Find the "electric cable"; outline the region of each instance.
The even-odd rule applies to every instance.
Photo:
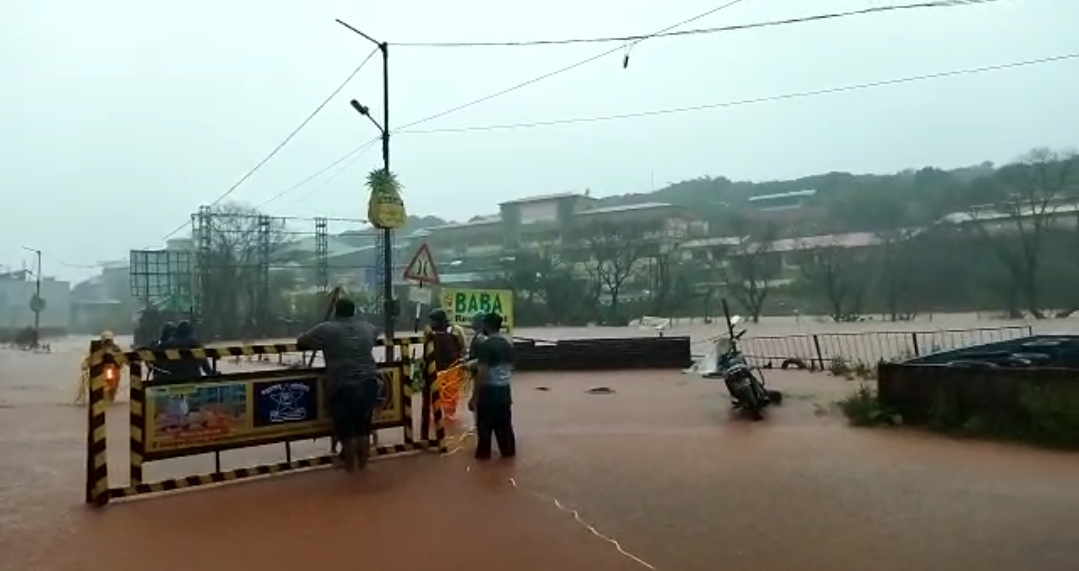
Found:
[[[577,63],[543,75],[528,81],[437,114],[407,124],[391,131],[391,134],[454,112],[500,96],[589,63],[623,48],[619,47],[614,50],[610,50]],[[318,176],[355,153],[360,153],[372,143],[369,141],[316,173],[257,207],[260,208]],[[744,0],[730,0],[724,4],[660,30],[657,34],[665,32],[700,19],[739,3]],[[652,36],[644,36],[632,41],[634,45],[647,39]],[[349,167],[347,166],[331,178],[334,178]]]
[[[479,131],[504,130],[518,128],[533,128],[580,123],[601,122],[707,110],[810,97],[938,79],[964,75],[970,75],[1064,61],[1079,58],[1079,52],[1016,62],[911,76],[858,84],[722,102],[693,106],[593,117],[561,119],[510,124],[419,130],[406,130],[398,134],[431,134]],[[315,176],[331,168],[352,154],[349,154],[321,170]],[[362,151],[362,146],[351,153]]]
[[[327,184],[351,166],[371,148],[373,144],[381,139],[381,137],[376,137],[359,146],[318,171],[284,190],[279,192],[255,207],[258,210],[299,188],[343,162],[350,158],[354,159],[345,166],[317,188],[321,188]]]
[[[1057,62],[1079,58],[1079,52],[1062,55],[981,67],[947,71],[857,84],[736,100],[691,106],[600,116],[549,120],[508,124],[501,124],[454,128],[424,129],[402,131],[398,134],[429,134],[500,130],[523,128],[532,128],[571,124],[610,121],[707,110],[810,97],[938,79],[964,75],[970,75]]]
[[[415,42],[398,42],[393,45],[400,47],[427,48],[484,48],[507,47],[530,47],[619,42],[623,43],[652,38],[666,38],[721,33],[805,23],[897,11],[955,7],[998,2],[1002,0],[938,0],[905,4],[881,6],[765,21],[716,27],[671,31],[647,35],[633,35],[581,38],[551,39],[512,41]]]
[[[515,85],[432,115],[410,122],[390,132],[398,131],[437,119],[456,112],[507,94],[582,66],[600,59],[620,50],[627,50],[640,43],[650,38],[682,26],[738,4],[744,0],[730,0],[725,3],[700,14],[666,27],[654,33],[633,41],[626,45],[607,50],[591,57]]]
[[[339,94],[377,52],[379,48],[375,48],[368,55],[326,99],[321,103],[281,142],[265,157],[227,190],[209,204],[214,207],[234,192],[291,141],[333,98]],[[191,224],[190,219],[162,238],[162,241],[167,240]]]
[[[361,152],[343,165],[344,166],[312,190],[297,198],[294,202],[302,202],[315,195],[328,186],[342,174],[352,168],[358,160],[362,158],[366,153]]]
[[[698,34],[724,32],[763,27],[787,25],[892,11],[965,6],[995,2],[1000,0],[939,0],[900,5],[883,6],[764,22],[680,31],[673,29],[700,19],[737,4],[743,0],[732,0],[719,6],[648,35],[556,40],[539,40],[519,42],[399,43],[394,45],[417,47],[520,46],[583,43],[620,42],[627,44],[491,94],[444,111],[406,124],[392,131],[396,133],[441,133],[535,127],[584,122],[594,122],[691,111],[750,104],[772,100],[796,98],[880,86],[875,84],[866,84],[813,92],[797,93],[758,99],[601,117],[570,119],[517,124],[424,130],[411,130],[410,128],[509,93],[592,62],[621,49],[626,50],[647,39]],[[228,196],[277,152],[354,77],[378,50],[377,46],[346,80],[307,120],[267,157],[232,187],[210,205],[215,205]],[[260,208],[295,190],[348,158],[369,148],[373,141],[369,141],[326,167],[261,204]],[[321,189],[354,164],[354,159],[315,190]],[[906,78],[884,82],[879,85],[928,79],[935,76]],[[192,223],[188,221],[163,238],[167,239]],[[985,70],[965,70],[969,74]],[[943,75],[950,75],[963,72],[950,72]],[[1030,62],[1005,66],[1026,65]]]
[[[995,2],[1000,0],[939,0],[900,5],[883,6],[763,22],[679,31],[674,29],[737,4],[743,0],[733,0],[651,34],[629,36],[512,42],[433,42],[395,43],[394,45],[410,47],[485,47],[504,46],[508,47],[586,43],[601,43],[618,42],[626,44],[582,61],[436,114],[409,123],[392,131],[417,133],[425,131],[407,130],[412,127],[509,93],[592,62],[621,49],[626,51],[628,59],[628,50],[645,39],[706,34],[802,23],[892,11],[950,7]],[[262,161],[210,205],[216,205],[230,195],[293,138],[333,97],[337,95],[378,51],[377,46],[332,94],[291,134]],[[262,203],[259,208],[274,201],[300,187],[356,153],[361,153],[371,145],[371,140],[311,176]],[[190,219],[162,239],[168,239],[191,224]],[[354,160],[323,184],[319,190],[354,164]],[[463,130],[486,130],[510,127],[503,126],[472,127]],[[645,113],[656,114],[679,112],[678,109]],[[596,121],[620,118],[614,116],[607,118],[595,118]],[[452,130],[434,130],[429,132],[452,132]],[[566,120],[562,122],[582,122],[579,120]]]

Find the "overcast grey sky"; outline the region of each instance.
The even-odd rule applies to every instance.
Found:
[[[83,278],[94,270],[67,267],[123,257],[130,248],[154,247],[201,204],[210,203],[279,143],[372,50],[370,44],[333,22],[340,18],[391,44],[391,126],[399,126],[600,53],[612,45],[504,49],[439,49],[392,47],[392,42],[505,40],[650,33],[724,3],[720,0],[503,2],[491,0],[364,2],[329,0],[270,3],[251,0],[163,2],[47,0],[0,2],[0,74],[0,264],[15,266],[30,258],[21,245],[45,250],[45,274]],[[706,175],[755,180],[787,178],[828,171],[885,172],[927,165],[954,167],[986,160],[1006,161],[1035,145],[1074,147],[1079,130],[1079,60],[811,98],[628,120],[489,132],[398,135],[392,143],[392,167],[404,183],[408,212],[458,219],[496,210],[497,201],[544,193],[591,189],[596,196],[645,191],[651,186]],[[616,114],[744,99],[1079,52],[1079,0],[1003,0],[989,5],[904,12],[719,34],[648,41],[633,48],[629,69],[622,70],[622,52],[421,126],[446,128]],[[377,56],[308,127],[231,198],[256,205],[308,176],[377,134],[347,104],[355,96],[381,116],[381,65]],[[319,189],[320,178],[265,207],[273,214],[363,217],[366,209],[365,175],[380,161],[375,145],[353,167]],[[906,2],[902,0],[747,0],[686,27],[707,27]]]

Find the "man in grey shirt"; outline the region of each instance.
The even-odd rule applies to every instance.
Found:
[[[365,467],[368,458],[372,415],[380,388],[379,369],[373,355],[375,333],[371,324],[355,319],[355,306],[351,300],[343,298],[336,302],[333,319],[318,325],[298,337],[297,344],[301,350],[322,350],[328,375],[326,384],[335,435],[341,446],[346,470],[352,472]]]

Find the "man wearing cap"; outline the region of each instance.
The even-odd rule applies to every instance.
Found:
[[[166,370],[172,377],[180,379],[194,379],[203,375],[210,376],[214,374],[214,370],[207,359],[192,356],[168,363]],[[199,349],[203,346],[196,336],[192,324],[186,320],[182,320],[177,324],[172,336],[159,346],[159,350],[188,350]]]
[[[479,460],[491,459],[492,452],[492,435],[497,443],[501,458],[513,458],[516,452],[515,436],[512,424],[512,404],[511,385],[513,362],[513,346],[511,341],[500,333],[503,319],[498,314],[488,313],[482,317],[478,343],[474,344],[474,356],[477,372],[469,408],[476,413],[477,444],[475,458]]]

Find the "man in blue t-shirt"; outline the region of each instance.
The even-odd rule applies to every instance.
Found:
[[[513,346],[511,340],[500,334],[503,319],[495,313],[488,313],[483,317],[481,331],[483,338],[476,344],[474,356],[477,372],[469,407],[476,415],[477,444],[475,458],[479,460],[490,459],[492,452],[492,435],[497,442],[500,455],[504,458],[513,458],[516,452],[515,436],[512,424],[512,407],[511,384],[513,364]]]

